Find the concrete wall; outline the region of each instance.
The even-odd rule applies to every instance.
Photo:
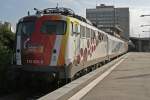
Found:
[[[133,38],[130,38],[133,43],[135,46],[135,48],[131,51],[142,52],[150,52],[150,38],[137,38],[131,37]]]

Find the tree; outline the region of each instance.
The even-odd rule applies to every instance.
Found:
[[[8,75],[6,75],[9,65],[10,67],[11,61],[11,60],[13,53],[14,49],[15,35],[12,31],[11,33],[11,29],[10,31],[7,27],[8,26],[2,25],[0,27],[0,88],[3,87],[3,86],[6,82],[7,78],[6,76]]]
[[[15,35],[12,31],[11,33],[11,30],[8,29],[7,26],[3,25],[5,26],[1,26],[0,29],[0,44],[1,42],[0,46],[3,47],[7,48],[8,49],[13,50],[14,45]]]

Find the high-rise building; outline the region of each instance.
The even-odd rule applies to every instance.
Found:
[[[113,6],[107,6],[104,4],[99,5],[101,6],[96,6],[96,8],[88,9],[86,9],[86,17],[100,29],[109,33],[113,33],[115,31],[113,30],[117,28],[121,30],[122,30],[121,38],[122,37],[128,39],[129,39],[129,26],[130,28],[129,23],[129,8],[116,8]]]

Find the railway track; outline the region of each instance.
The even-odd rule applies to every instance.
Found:
[[[35,100],[51,92],[52,92],[57,89],[64,85],[64,83],[62,86],[62,84],[58,86],[58,83],[57,86],[55,82],[50,82],[52,83],[45,83],[39,86],[32,86],[28,87],[27,85],[24,85],[20,87],[16,87],[16,89],[14,89],[11,93],[0,96],[0,100]],[[101,67],[106,64],[109,62],[104,62],[106,63],[102,63],[101,66]],[[92,71],[96,69],[94,66],[93,70],[90,71]],[[80,77],[84,75],[86,74],[84,74],[80,76]],[[89,73],[85,73],[87,74]]]
[[[34,88],[36,87],[22,87],[17,89],[17,86],[16,89],[11,92],[12,93],[5,94],[0,96],[0,100],[35,100],[46,94],[51,92],[59,88],[52,83],[50,83],[49,86],[44,85],[46,86],[41,86]]]
[[[65,84],[62,85],[62,84],[58,86],[58,84],[54,82],[50,82],[52,83],[45,83],[39,86],[33,86],[33,85],[29,87],[29,86],[25,84],[22,86],[16,86],[13,90],[9,89],[12,91],[7,93],[1,94],[0,99],[1,100],[35,100],[55,90],[59,88]]]

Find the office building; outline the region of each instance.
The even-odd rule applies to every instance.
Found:
[[[112,32],[113,34],[116,28],[118,30],[122,33],[118,35],[120,35],[124,38],[129,39],[129,26],[130,28],[129,23],[129,8],[116,8],[113,6],[107,6],[104,4],[100,4],[102,5],[96,6],[96,8],[88,9],[86,9],[86,17],[100,29],[111,34]]]

